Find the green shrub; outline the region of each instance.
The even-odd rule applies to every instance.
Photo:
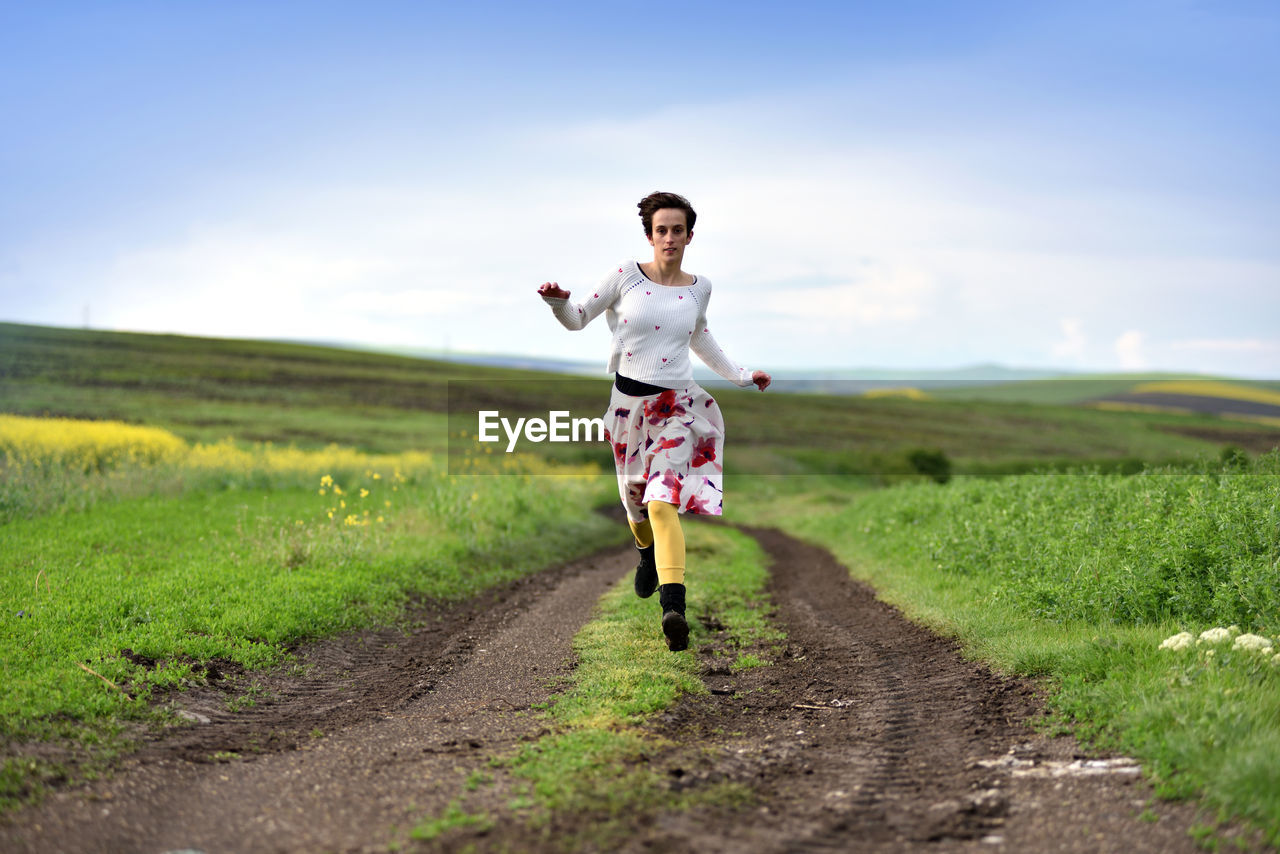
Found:
[[[909,450],[906,454],[907,459],[914,471],[930,478],[939,484],[943,484],[949,481],[951,477],[951,462],[945,453],[939,449],[931,449],[921,448]]]

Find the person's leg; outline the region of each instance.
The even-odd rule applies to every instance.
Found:
[[[685,571],[685,543],[676,505],[660,501],[651,501],[646,504],[654,538],[656,567],[660,584],[676,583],[683,584]]]
[[[628,520],[629,525],[633,533],[638,550],[652,547],[654,542],[654,536],[650,520],[646,519],[638,523],[634,521]]]
[[[667,502],[651,501],[646,504],[654,536],[655,555],[659,585],[659,597],[663,612],[662,627],[670,650],[675,651],[688,649],[688,627],[685,615],[685,543],[676,506]]]
[[[636,567],[634,579],[634,590],[639,598],[649,598],[658,589],[659,579],[656,567],[654,533],[650,522],[647,518],[638,522],[628,519],[640,556],[640,562]]]

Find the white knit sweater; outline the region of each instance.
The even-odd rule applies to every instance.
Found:
[[[568,299],[543,296],[562,325],[571,330],[580,330],[603,311],[613,336],[612,348],[607,371],[620,373],[632,379],[668,388],[682,388],[694,380],[689,353],[691,348],[704,363],[719,375],[741,387],[752,386],[752,371],[733,362],[719,346],[710,332],[706,312],[711,293],[711,282],[698,276],[690,286],[665,286],[650,281],[641,271],[637,262],[627,260],[609,275],[580,303]]]

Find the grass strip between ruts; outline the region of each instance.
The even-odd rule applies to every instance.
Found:
[[[667,708],[682,694],[706,694],[693,650],[709,642],[709,633],[699,618],[712,616],[728,629],[717,654],[733,657],[738,666],[753,666],[782,635],[764,620],[766,557],[753,539],[728,528],[689,523],[685,528],[690,570],[688,574],[691,652],[673,654],[667,650],[660,630],[658,601],[637,599],[628,575],[600,600],[597,616],[580,630],[573,641],[578,660],[569,688],[549,700],[543,715],[552,732],[492,762],[497,775],[486,782],[500,784],[507,797],[503,808],[492,810],[493,793],[483,793],[472,809],[465,808],[466,794],[443,815],[426,820],[414,830],[413,838],[429,842],[448,832],[486,832],[498,818],[508,818],[525,825],[529,834],[569,847],[573,839],[606,849],[624,834],[637,814],[700,804],[743,801],[748,793],[737,784],[721,783],[693,792],[672,792],[667,775],[644,760],[666,746],[664,741],[640,727],[648,717]]]
[[[1279,493],[1275,453],[1249,471],[1216,475],[1064,475],[902,486],[876,491],[847,478],[766,478],[742,492],[741,515],[828,548],[859,578],[917,622],[960,640],[969,654],[1005,671],[1048,679],[1051,707],[1088,743],[1138,756],[1161,796],[1198,799],[1217,816],[1196,834],[1215,838],[1214,825],[1241,818],[1259,828],[1272,845],[1280,844],[1280,657],[1201,642],[1181,651],[1159,648],[1162,640],[1187,629],[1196,634],[1235,613],[1243,629],[1277,639],[1274,610],[1256,607],[1280,586]],[[1214,572],[1217,581],[1185,577],[1192,571]],[[1155,597],[1160,606],[1140,610]],[[1207,564],[1196,552],[1214,555]]]

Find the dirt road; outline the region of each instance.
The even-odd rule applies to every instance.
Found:
[[[988,851],[1169,852],[1197,850],[1186,832],[1196,818],[1190,806],[1157,803],[1131,763],[1081,756],[1074,740],[1039,737],[1027,724],[1041,713],[1032,684],[1000,677],[958,655],[955,645],[909,623],[858,583],[828,553],[771,530],[752,530],[772,559],[774,620],[789,636],[785,654],[775,665],[731,674],[704,654],[702,675],[712,694],[684,700],[649,724],[673,743],[659,758],[674,790],[735,779],[756,794],[751,808],[634,815],[629,851]],[[198,723],[148,744],[110,779],[57,793],[0,826],[0,849],[7,851],[265,852],[384,851],[424,817],[440,814],[489,759],[540,733],[540,718],[527,712],[571,672],[571,637],[589,618],[595,602],[634,562],[633,548],[599,554],[515,583],[457,608],[422,612],[412,631],[365,632],[310,646],[298,653],[303,666],[258,678],[260,703],[232,714],[216,687],[181,696],[180,703]],[[435,846],[500,850],[556,849],[556,826],[535,840],[513,819],[484,832],[452,837]]]

